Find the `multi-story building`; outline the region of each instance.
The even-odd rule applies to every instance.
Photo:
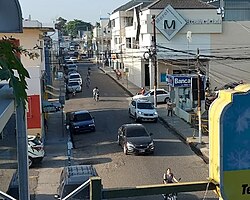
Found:
[[[210,59],[209,64],[209,75],[210,79],[211,89],[214,89],[215,87],[220,88],[226,84],[234,82],[250,82],[249,58],[250,34],[250,0],[211,0],[206,2],[212,5],[216,6],[218,14],[221,14],[223,18],[223,24],[222,33],[217,34],[213,34],[211,38],[211,55],[216,56]]]
[[[28,101],[27,110],[27,128],[28,134],[32,134],[34,135],[38,134],[43,135],[43,119],[44,121],[42,110],[42,98],[44,82],[44,79],[48,78],[45,73],[46,69],[46,65],[47,65],[45,57],[46,53],[45,49],[46,49],[44,42],[44,38],[47,38],[44,33],[48,32],[52,32],[55,30],[50,27],[43,27],[41,22],[34,20],[28,19],[23,21],[23,33],[0,33],[0,37],[6,36],[8,37],[12,37],[16,39],[16,43],[24,48],[30,52],[36,53],[40,56],[37,58],[31,59],[27,56],[21,55],[20,59],[23,65],[27,70],[31,78],[26,80],[28,85],[27,86]]]
[[[145,86],[149,88],[153,88],[156,78],[157,87],[168,89],[171,93],[171,98],[175,101],[177,106],[175,110],[176,114],[189,121],[190,116],[189,111],[196,107],[196,100],[192,94],[192,89],[191,85],[193,77],[196,76],[198,64],[204,76],[209,69],[209,57],[211,54],[211,41],[214,36],[222,33],[222,16],[217,14],[217,8],[213,6],[197,0],[169,0],[147,1],[131,1],[115,10],[110,17],[112,25],[112,36],[111,45],[113,54],[117,53],[113,60],[113,68],[124,69],[129,80],[138,86]],[[151,55],[156,51],[157,55],[157,65],[155,66],[151,59],[147,60],[145,56],[145,52]],[[186,102],[185,105],[179,103],[179,99],[185,97]],[[199,54],[202,54],[197,63],[197,49],[200,49]],[[155,25],[155,34],[152,17],[154,15],[156,16]],[[156,50],[153,44],[152,39],[155,35],[156,40]]]
[[[101,17],[100,20],[99,24],[96,25],[93,30],[93,38],[92,40],[93,50],[98,61],[108,64],[110,62],[106,62],[110,60],[111,38],[111,31],[110,22],[109,18],[105,18]]]

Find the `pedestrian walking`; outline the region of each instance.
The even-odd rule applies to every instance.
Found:
[[[85,80],[86,87],[89,88],[90,86],[90,76],[88,74]]]
[[[167,103],[167,116],[173,116],[173,104],[170,98]]]

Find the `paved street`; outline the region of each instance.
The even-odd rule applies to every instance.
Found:
[[[86,77],[87,67],[91,65],[91,88],[85,88],[83,80],[83,92],[77,94],[66,101],[64,112],[85,109],[89,110],[95,118],[96,124],[96,133],[85,133],[73,136],[75,148],[73,151],[73,159],[72,164],[93,164],[96,168],[99,175],[102,178],[103,188],[125,187],[141,185],[157,184],[162,183],[162,177],[165,169],[170,167],[177,178],[181,178],[183,182],[206,180],[208,176],[208,165],[190,149],[190,147],[181,141],[168,129],[161,122],[155,123],[143,123],[149,132],[153,133],[153,137],[155,141],[156,150],[154,155],[139,156],[129,155],[125,156],[116,142],[117,138],[117,130],[122,124],[135,122],[128,115],[129,94],[94,64],[89,63],[87,64],[79,64],[79,71],[82,75],[83,79]],[[48,129],[45,146],[46,156],[41,165],[30,168],[30,175],[32,179],[30,185],[30,191],[35,200],[52,200],[59,183],[59,178],[62,167],[68,164],[67,155],[67,136],[65,131],[62,127],[62,112],[49,114]],[[179,194],[177,199],[189,200],[204,199],[205,191],[200,192],[186,193]],[[92,98],[92,88],[96,86],[100,89],[100,102],[95,102]],[[130,198],[133,199],[162,199],[161,194],[156,196],[140,197]],[[213,200],[217,199],[214,193],[210,191],[207,194],[206,199]],[[160,107],[166,105],[158,105]]]

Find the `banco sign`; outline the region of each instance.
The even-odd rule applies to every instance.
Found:
[[[183,27],[186,23],[182,16],[178,15],[180,14],[174,10],[172,6],[168,5],[156,18],[156,28],[169,40],[171,40]]]
[[[191,78],[189,77],[185,77],[187,78],[181,78],[183,79],[178,78],[174,78],[174,85],[189,86],[190,86],[191,82]]]

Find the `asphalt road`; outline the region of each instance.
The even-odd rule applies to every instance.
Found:
[[[91,84],[90,88],[85,87],[83,79],[83,92],[70,97],[65,106],[65,112],[84,109],[88,109],[95,118],[96,124],[96,133],[85,133],[72,136],[75,147],[73,152],[74,164],[94,164],[99,175],[102,179],[103,188],[126,187],[144,185],[157,184],[162,183],[163,174],[165,169],[170,167],[177,178],[181,178],[182,182],[198,181],[205,180],[208,176],[208,165],[203,162],[201,158],[196,155],[186,144],[184,144],[160,123],[143,123],[149,132],[153,133],[153,137],[156,145],[156,150],[154,155],[140,156],[128,155],[124,155],[120,146],[116,144],[117,136],[117,131],[120,126],[125,123],[134,123],[133,119],[129,118],[128,113],[129,95],[110,78],[106,75],[93,64],[78,64],[78,69],[84,80],[86,76],[88,66],[91,66]],[[203,190],[202,192],[184,193],[178,194],[178,199],[192,200],[201,199],[206,196],[206,199],[212,200],[217,199],[213,192],[210,191],[206,194]],[[100,91],[100,102],[95,102],[92,97],[92,90],[96,85]],[[161,195],[156,196],[131,198],[134,199],[162,199]]]
[[[65,112],[84,109],[89,110],[95,118],[96,124],[96,132],[74,135],[73,140],[76,148],[73,151],[74,164],[93,164],[102,180],[103,187],[108,188],[127,187],[162,183],[162,177],[165,169],[170,167],[177,178],[181,178],[182,182],[206,180],[208,176],[208,165],[190,149],[190,147],[184,144],[160,123],[143,123],[149,132],[153,133],[153,137],[155,141],[156,150],[154,155],[140,156],[128,155],[124,155],[120,146],[116,144],[117,136],[117,131],[120,126],[125,123],[134,123],[133,119],[129,118],[128,113],[129,95],[118,85],[93,64],[79,64],[79,70],[84,80],[86,76],[88,66],[91,66],[91,85],[89,89],[84,85],[83,92],[77,94],[66,101]],[[59,145],[67,145],[63,139],[54,141],[53,134],[46,136],[47,141],[45,145],[46,149],[46,156],[41,164],[30,169],[30,193],[33,194],[39,192],[43,185],[50,184],[52,189],[45,194],[36,196],[35,199],[52,199],[59,180],[60,168],[67,164],[64,156],[64,152],[59,152],[55,149]],[[6,191],[10,179],[13,172],[17,167],[15,151],[15,134],[8,138],[13,142],[2,144],[2,147],[6,146],[7,151],[1,151],[0,166],[0,190]],[[201,192],[185,193],[178,194],[178,199],[189,200],[203,199],[204,195],[207,195],[205,199],[212,200],[218,199],[214,193],[210,191],[206,194],[202,190]],[[95,102],[92,97],[92,90],[96,85],[100,90],[100,102]],[[129,198],[132,199],[163,199],[161,195],[141,197]],[[53,113],[49,116],[52,121],[61,115],[60,113]],[[61,128],[54,133],[62,134]],[[44,172],[49,176],[40,177]],[[10,149],[14,150],[10,153]]]

